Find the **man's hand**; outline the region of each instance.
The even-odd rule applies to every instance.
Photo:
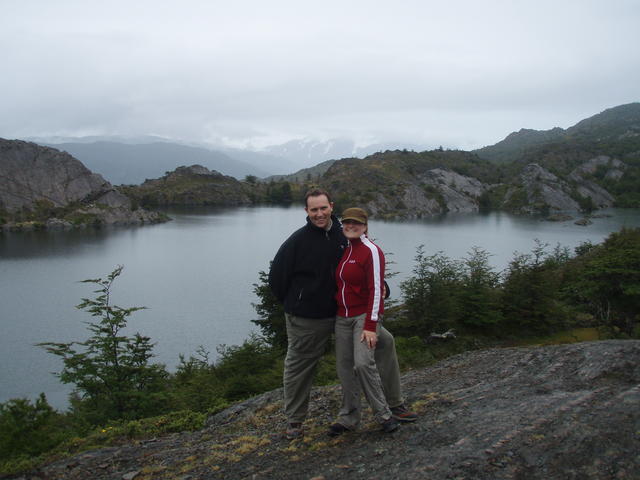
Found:
[[[377,342],[377,333],[366,330],[363,330],[360,339],[361,342],[365,342],[368,348],[371,349],[375,349]]]

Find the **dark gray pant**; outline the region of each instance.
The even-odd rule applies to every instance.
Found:
[[[285,314],[286,327],[288,339],[288,347],[285,360],[283,380],[284,386],[284,411],[289,423],[300,423],[304,421],[307,415],[310,393],[317,364],[325,351],[326,345],[334,331],[335,317],[319,319],[311,319]]]
[[[377,326],[378,342],[376,348],[371,350],[360,339],[364,324],[365,315],[354,317],[337,317],[335,329],[336,335],[336,354],[337,370],[342,386],[343,395],[342,404],[337,421],[346,427],[356,429],[361,419],[361,390],[363,391],[377,421],[381,423],[391,417],[390,407],[400,406],[403,402],[401,392],[399,367],[396,354],[394,337],[379,322]]]

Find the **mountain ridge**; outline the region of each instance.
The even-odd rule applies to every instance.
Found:
[[[610,108],[580,121],[565,130],[559,127],[541,131],[523,128],[517,132],[513,132],[496,144],[471,151],[481,158],[500,163],[511,161],[520,161],[527,152],[535,153],[537,147],[543,147],[548,144],[561,143],[574,143],[592,136],[592,141],[601,141],[605,139],[614,139],[618,140],[626,136],[640,137],[640,101]]]

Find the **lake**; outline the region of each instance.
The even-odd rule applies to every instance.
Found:
[[[17,397],[34,398],[43,391],[55,408],[65,408],[70,386],[61,384],[51,373],[61,370],[61,361],[33,344],[46,341],[64,342],[87,339],[86,321],[93,320],[88,314],[74,308],[84,297],[92,297],[95,285],[78,282],[90,278],[105,277],[118,265],[124,265],[124,271],[113,286],[112,303],[123,307],[138,306],[148,307],[130,317],[129,333],[137,331],[155,341],[156,360],[174,370],[180,354],[193,355],[201,345],[215,358],[217,346],[239,344],[258,328],[250,321],[255,318],[253,286],[260,270],[266,270],[277,249],[290,233],[304,224],[305,213],[301,206],[277,207],[175,209],[168,212],[174,220],[164,224],[132,228],[87,229],[78,231],[6,233],[0,236],[0,402]],[[390,281],[393,298],[399,298],[399,282],[410,276],[417,247],[423,243],[427,255],[443,250],[450,258],[462,259],[474,245],[492,253],[491,263],[498,270],[505,269],[515,252],[530,253],[536,238],[553,246],[557,244],[573,248],[585,241],[598,242],[623,226],[640,227],[640,209],[613,209],[606,212],[610,217],[593,219],[593,225],[582,227],[569,222],[549,222],[497,212],[482,214],[458,214],[413,221],[370,221],[370,234],[395,264],[391,268],[399,274]]]

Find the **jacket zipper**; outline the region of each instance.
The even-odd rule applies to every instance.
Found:
[[[343,303],[345,310],[345,317],[349,317],[348,312],[348,308],[346,304],[346,299],[345,295],[346,289],[346,284],[342,276],[344,268],[350,258],[353,249],[351,245],[349,245],[349,252],[347,257],[343,263],[341,267],[339,276],[342,283],[342,290],[341,295]]]

